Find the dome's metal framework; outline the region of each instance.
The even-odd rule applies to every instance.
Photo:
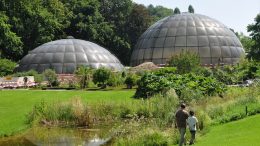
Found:
[[[183,13],[170,16],[160,20],[146,30],[141,36],[138,41],[132,54],[131,59],[130,65],[135,66],[140,64],[144,62],[152,62],[158,65],[162,65],[166,64],[168,59],[173,55],[179,53],[184,50],[199,54],[201,65],[231,64],[238,62],[240,58],[244,53],[243,47],[238,39],[234,33],[227,27],[218,21],[209,17],[203,15],[190,13]]]
[[[76,39],[61,39],[63,40],[58,40],[46,43],[38,47],[31,51],[21,60],[17,69],[19,71],[27,71],[32,69],[42,73],[46,69],[53,69],[59,74],[69,74],[74,73],[77,67],[81,65],[88,66],[94,68],[104,67],[112,69],[118,71],[123,70],[123,66],[117,58],[104,48],[94,43],[87,41]]]

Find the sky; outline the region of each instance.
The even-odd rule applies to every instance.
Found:
[[[227,26],[228,27],[233,29],[237,32],[241,32],[246,35],[250,35],[247,31],[247,27],[249,23],[250,24],[254,23],[254,19],[259,12],[260,14],[260,0],[133,0],[135,3],[147,5],[152,4],[155,6],[160,5],[169,8],[173,9],[177,6],[181,11],[182,12],[187,12],[189,7],[187,6],[192,5],[196,13],[205,15],[215,19],[221,22]]]

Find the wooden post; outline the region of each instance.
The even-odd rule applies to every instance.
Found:
[[[245,109],[246,113],[246,117],[248,114],[248,109],[246,105]]]

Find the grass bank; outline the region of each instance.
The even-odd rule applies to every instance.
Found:
[[[244,119],[232,122],[225,124],[212,127],[209,133],[208,133],[204,136],[200,138],[196,144],[196,146],[246,146],[244,145],[251,146],[255,146],[259,145],[260,121],[260,116],[259,114],[254,116],[248,117]]]
[[[85,102],[90,104],[94,104],[102,102],[106,102],[125,103],[135,99],[130,98],[134,95],[134,90],[128,90],[94,91],[44,91],[38,90],[40,91],[28,90],[2,90],[0,93],[0,136],[11,135],[22,130],[27,128],[28,125],[25,124],[26,119],[26,115],[32,110],[34,105],[42,101],[43,100],[48,103],[49,102],[66,101],[74,97],[79,97]]]

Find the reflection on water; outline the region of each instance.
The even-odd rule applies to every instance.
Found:
[[[21,136],[15,137],[4,138],[0,139],[0,146],[10,146],[8,145],[15,146],[17,145],[22,146],[46,146],[44,145],[53,146],[98,146],[104,144],[109,141],[108,134],[107,136],[108,130],[87,129],[78,129],[58,128],[54,128],[38,127],[29,130]]]

